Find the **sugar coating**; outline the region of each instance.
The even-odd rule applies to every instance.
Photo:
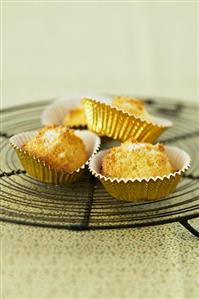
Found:
[[[128,144],[127,147],[128,150],[132,151],[133,150],[140,149],[142,147],[146,147],[146,144]]]
[[[65,157],[65,152],[62,152],[58,154],[58,157],[63,158]]]
[[[57,132],[53,129],[49,129],[51,130],[46,131],[43,136],[42,138],[47,140],[48,142],[52,142],[56,140],[57,140],[57,139],[60,134],[60,132]]]
[[[47,147],[52,147],[57,141],[58,143],[58,137],[60,134],[60,132],[57,132],[53,129],[48,130],[50,131],[46,131],[42,137],[42,138],[44,141]]]

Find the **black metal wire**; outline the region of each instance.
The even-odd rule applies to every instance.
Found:
[[[11,222],[50,227],[65,228],[76,230],[95,229],[121,228],[161,224],[176,221],[184,221],[199,216],[199,171],[198,143],[199,128],[197,120],[197,107],[191,106],[186,106],[179,102],[164,100],[146,99],[146,103],[150,106],[150,110],[156,114],[170,118],[174,123],[174,127],[167,132],[161,138],[162,142],[179,146],[189,152],[194,162],[191,170],[187,173],[175,192],[166,198],[153,202],[143,202],[131,203],[117,200],[111,197],[104,189],[101,184],[88,173],[82,181],[70,186],[55,186],[42,183],[31,177],[22,169],[14,151],[10,146],[8,140],[9,137],[19,132],[36,129],[40,127],[40,114],[48,102],[42,102],[38,104],[25,105],[11,108],[2,111],[2,118],[3,130],[0,135],[1,141],[1,151],[4,158],[1,164],[0,174],[1,192],[1,206],[0,219]],[[105,147],[109,146],[107,139],[104,139],[106,143]]]

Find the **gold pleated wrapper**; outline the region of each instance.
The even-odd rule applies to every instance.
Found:
[[[58,171],[50,167],[44,162],[40,160],[36,157],[31,155],[22,149],[22,146],[26,143],[32,138],[33,138],[38,131],[33,131],[21,133],[14,136],[10,138],[10,142],[17,154],[22,165],[28,174],[33,177],[45,183],[49,183],[59,185],[68,184],[73,183],[77,181],[83,176],[85,172],[85,168],[94,154],[96,154],[100,147],[101,142],[99,137],[95,134],[86,130],[75,130],[75,134],[80,137],[83,141],[86,147],[86,149],[90,157],[86,163],[72,173],[67,173],[62,171]]]
[[[138,117],[134,116],[115,107],[111,106],[111,102],[110,99],[97,100],[92,98],[84,98],[82,101],[85,111],[87,121],[88,129],[102,136],[107,136],[112,138],[117,139],[123,142],[127,140],[132,137],[138,141],[143,142],[154,143],[160,135],[172,125],[171,121],[164,119],[154,117],[154,122],[148,122]]]
[[[92,158],[89,163],[89,168],[91,172],[94,176],[100,180],[107,192],[111,194],[115,198],[122,200],[129,201],[134,201],[157,200],[166,196],[174,191],[175,191],[176,187],[185,171],[190,167],[191,160],[188,154],[182,150],[181,150],[176,147],[169,146],[165,146],[166,152],[171,164],[177,171],[168,175],[161,177],[137,178],[130,179],[116,178],[106,177],[101,174],[101,166],[103,157],[108,150],[101,151]]]

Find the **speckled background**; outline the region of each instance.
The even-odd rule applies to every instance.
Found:
[[[1,223],[2,245],[1,259],[2,265],[2,299],[18,298],[22,299],[29,298],[39,299],[62,298],[101,298],[117,299],[127,298],[199,298],[199,243],[197,238],[193,236],[178,223],[142,228],[77,232],[62,230]],[[199,229],[199,218],[191,221],[195,228]]]

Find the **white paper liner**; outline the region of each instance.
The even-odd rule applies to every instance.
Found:
[[[71,110],[75,108],[81,103],[81,99],[87,96],[85,95],[87,94],[73,94],[69,95],[66,95],[59,98],[54,101],[48,106],[46,107],[41,116],[41,121],[42,125],[46,126],[51,125],[61,125],[64,123],[64,119],[67,113]],[[100,96],[96,95],[97,99]]]
[[[134,182],[136,181],[141,182],[143,181],[148,182],[151,180],[155,181],[158,180],[164,180],[165,178],[169,179],[173,176],[174,178],[177,174],[181,175],[189,168],[191,163],[191,159],[189,155],[184,151],[176,147],[172,146],[165,146],[166,153],[173,168],[178,170],[174,172],[169,174],[170,175],[152,177],[144,178],[146,177],[138,178],[115,178],[103,176],[100,172],[101,172],[102,159],[105,154],[107,153],[108,149],[99,152],[95,155],[92,158],[89,163],[89,169],[93,175],[99,179],[102,179],[106,181],[115,182],[119,183],[122,182],[126,183],[129,182]]]
[[[98,96],[94,97],[90,96],[84,96],[83,99],[87,99],[91,100],[96,103],[102,103],[118,111],[123,111],[121,112],[131,117],[133,117],[149,124],[153,124],[159,127],[169,128],[170,127],[173,125],[172,122],[172,121],[162,118],[160,118],[150,114],[151,117],[153,121],[150,122],[150,121],[143,119],[142,118],[135,115],[129,113],[129,112],[122,110],[124,109],[120,109],[117,107],[112,105],[112,98],[110,97],[102,97]]]
[[[81,167],[71,173],[67,173],[71,174],[75,172],[79,172],[82,168],[83,170],[87,164],[88,165],[89,162],[92,157],[96,154],[100,147],[101,143],[101,139],[94,133],[87,130],[73,130],[76,135],[81,138],[85,145],[89,158]],[[10,143],[14,148],[19,150],[30,156],[32,156],[30,154],[22,149],[22,146],[25,144],[37,134],[37,131],[30,131],[28,132],[23,132],[13,136],[9,139]],[[38,160],[37,161],[50,169],[54,169],[48,165],[43,161],[34,156],[31,157],[36,160]]]

